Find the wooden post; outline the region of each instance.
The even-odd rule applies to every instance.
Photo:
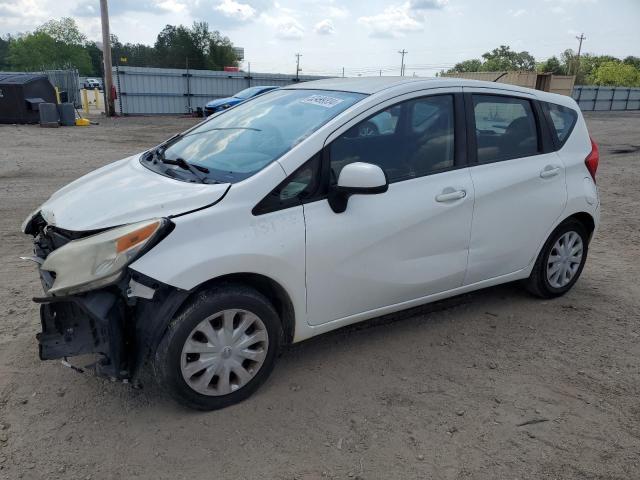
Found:
[[[112,64],[111,49],[109,25],[108,8],[107,0],[100,0],[103,49],[104,84],[105,98],[107,102],[105,106],[105,113],[107,117],[115,115],[114,101],[112,97],[112,87],[113,83],[112,70]]]

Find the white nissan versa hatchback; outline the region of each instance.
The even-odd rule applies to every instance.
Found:
[[[595,181],[599,153],[576,103],[569,97],[501,84],[452,79],[373,78],[319,80],[274,90],[215,115],[154,148],[106,166],[62,188],[25,220],[22,231],[35,237],[35,256],[46,295],[40,298],[42,332],[38,336],[41,360],[97,353],[96,373],[138,383],[142,365],[151,364],[159,383],[179,402],[197,409],[217,409],[242,400],[255,391],[271,372],[279,348],[345,325],[496,284],[521,280],[531,292],[545,299],[563,294],[575,284],[583,268],[590,240],[599,220],[599,201]]]

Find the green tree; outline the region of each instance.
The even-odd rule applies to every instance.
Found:
[[[8,36],[5,38],[0,37],[0,70],[7,70],[10,66],[8,62],[9,47],[12,37]]]
[[[53,20],[46,23],[33,32],[19,36],[10,42],[8,58],[9,65],[15,70],[34,70],[64,68],[77,68],[82,75],[93,74],[91,59],[84,46],[86,39],[78,29],[75,21],[69,18],[64,18],[58,21]]]
[[[102,51],[100,50],[95,42],[88,42],[84,47],[86,51],[90,58],[91,64],[91,71],[90,75],[95,76],[102,76],[103,66],[102,64],[103,60]]]
[[[636,69],[640,70],[640,57],[632,56],[627,56],[627,57],[623,59],[623,63],[630,65],[633,65]]]
[[[482,61],[478,59],[470,59],[456,64],[449,72],[476,72],[481,71],[482,67]]]
[[[595,55],[587,53],[581,56],[579,61],[579,65],[577,69],[572,69],[572,74],[576,74],[576,83],[589,84],[593,84],[595,71],[603,64],[609,62],[620,62],[619,59],[610,55]]]
[[[233,45],[228,37],[223,36],[217,31],[215,31],[210,34],[208,51],[207,68],[215,70],[222,69],[226,66],[238,66],[238,61],[236,55],[233,49]]]
[[[157,67],[164,66],[161,61],[157,58],[158,56],[154,47],[142,44],[131,44],[133,43],[122,44],[115,35],[111,35],[112,51],[112,56],[114,62],[129,66],[150,67]],[[121,61],[121,58],[126,58],[126,63]]]
[[[181,25],[179,26],[166,25],[164,29],[158,34],[155,44],[155,49],[159,60],[162,64],[161,66],[172,68],[184,68],[188,64],[190,68],[201,69],[205,68],[206,64],[205,59],[205,52],[201,49],[199,49],[190,29]]]
[[[493,50],[482,55],[483,60],[482,71],[534,71],[536,66],[535,58],[526,51],[518,52],[511,50],[509,46],[502,45]]]
[[[605,62],[598,66],[593,75],[594,84],[608,86],[620,86],[633,87],[640,86],[640,71],[632,65],[614,61],[608,61],[610,62]]]
[[[236,66],[237,62],[231,41],[217,31],[210,31],[207,22],[194,22],[191,28],[180,26],[167,25],[158,35],[154,47],[158,66],[173,68],[185,68],[188,59],[189,68],[198,69],[210,69],[219,70],[226,66]]]
[[[509,71],[534,71],[536,67],[536,63],[535,58],[526,51],[518,52],[511,50],[509,46],[503,45],[495,49],[482,55],[482,60],[478,59],[474,59],[466,60],[455,65],[448,73],[461,72],[486,72]]]
[[[562,65],[560,61],[556,56],[553,56],[544,62],[543,62],[538,65],[537,70],[542,73],[551,73],[557,75],[566,75],[566,68]]]
[[[36,32],[43,32],[51,36],[54,40],[63,44],[77,46],[83,46],[86,42],[86,36],[80,32],[76,23],[72,18],[64,17],[59,20],[49,20],[37,29]]]
[[[21,35],[16,38],[0,39],[0,68],[8,68],[16,70],[34,70],[76,67],[82,75],[102,75],[102,53],[95,42],[87,41],[72,18],[63,18],[59,20],[50,20],[32,32]],[[237,66],[237,61],[231,41],[219,32],[210,30],[207,22],[195,22],[191,27],[167,25],[158,35],[154,46],[141,44],[121,43],[114,34],[111,38],[113,63],[120,62],[121,57],[127,57],[126,65],[137,66],[183,68],[187,65],[193,69],[221,69],[226,66]]]

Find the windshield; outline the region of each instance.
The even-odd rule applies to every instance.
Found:
[[[169,160],[182,159],[205,170],[207,178],[211,181],[229,183],[237,182],[249,177],[280,157],[331,119],[364,97],[365,95],[347,92],[312,90],[276,90],[250,100],[211,118],[169,144],[162,156]]]
[[[247,99],[260,93],[264,87],[252,87],[241,91],[237,93],[233,96],[234,98],[243,99]]]

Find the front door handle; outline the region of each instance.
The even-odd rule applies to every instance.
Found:
[[[451,188],[446,188],[442,193],[437,195],[434,199],[438,202],[445,202],[463,199],[466,197],[466,190],[454,190]]]
[[[540,173],[540,177],[543,178],[550,178],[555,176],[559,174],[560,170],[560,167],[552,165],[548,165],[544,167],[544,168]]]

